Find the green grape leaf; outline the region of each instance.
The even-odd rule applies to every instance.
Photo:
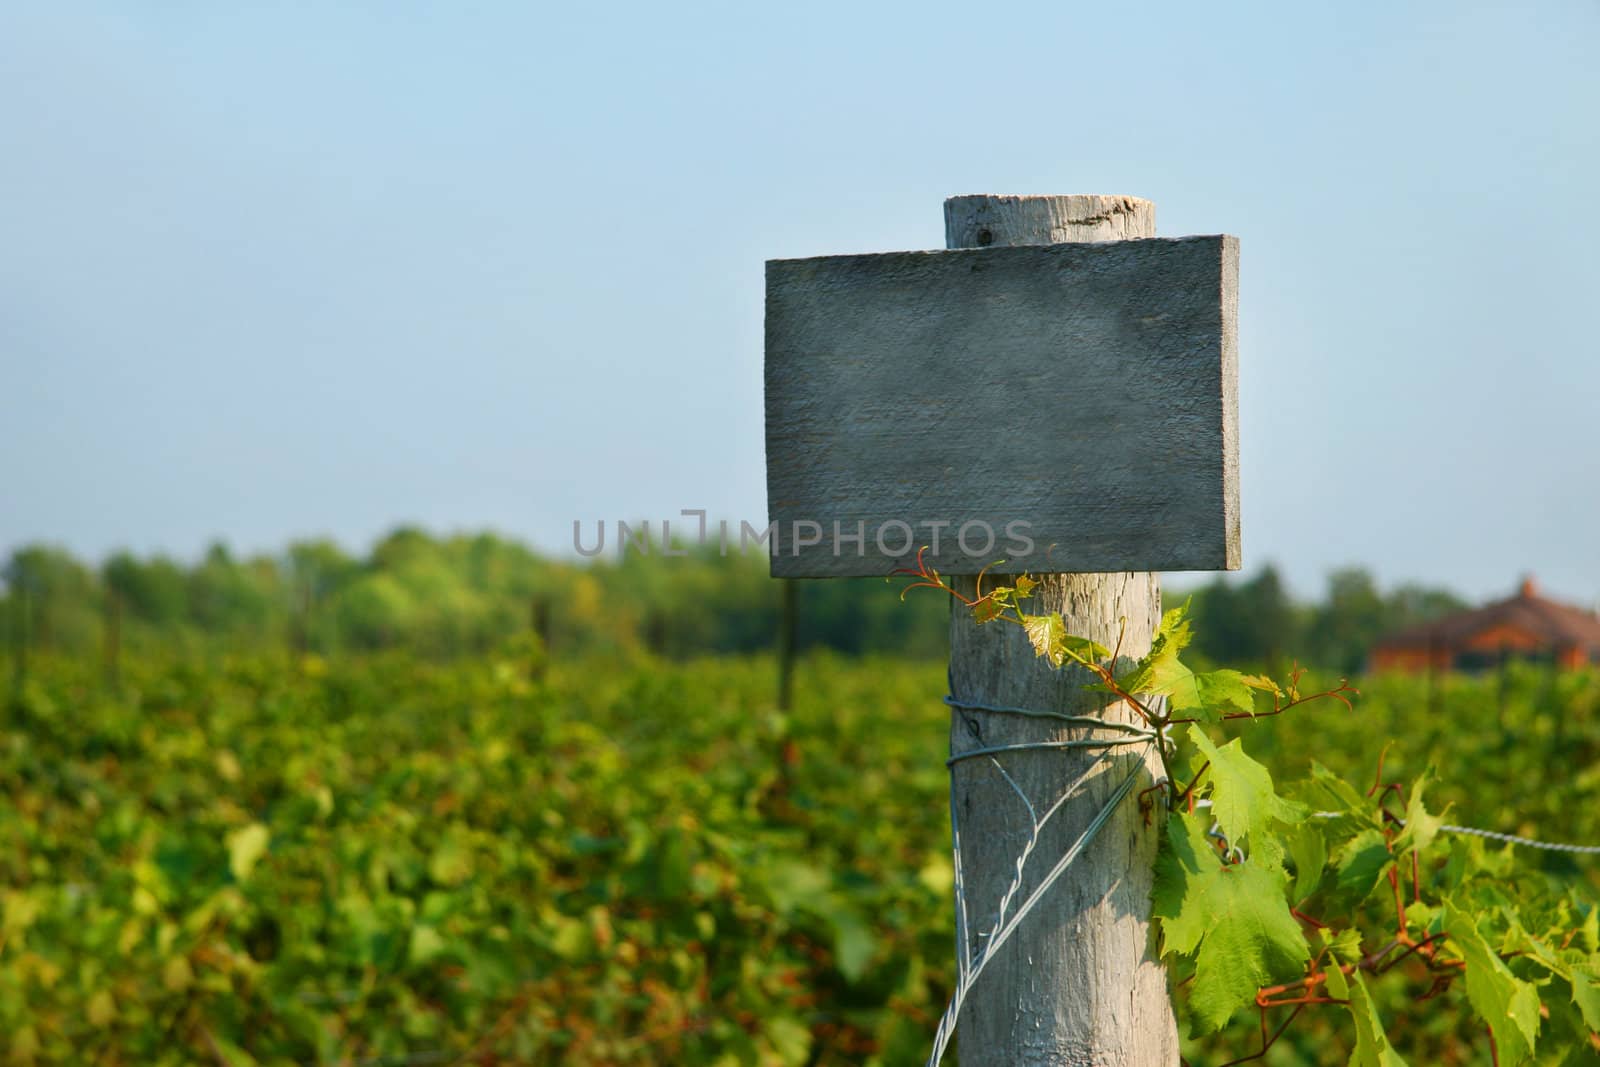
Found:
[[[1290,824],[1305,815],[1303,807],[1279,796],[1275,790],[1269,771],[1245,753],[1238,737],[1219,747],[1214,744],[1201,726],[1196,724],[1189,727],[1188,736],[1203,758],[1211,762],[1208,773],[1211,784],[1212,813],[1223,833],[1232,844],[1240,844],[1248,838],[1258,849],[1267,844],[1267,830],[1272,820]]]
[[[1153,640],[1150,652],[1116,681],[1125,692],[1166,697],[1172,710],[1205,721],[1215,721],[1227,713],[1254,714],[1257,690],[1277,692],[1277,686],[1268,679],[1228,669],[1197,673],[1180,661],[1179,654],[1193,639],[1186,604],[1166,612]]]
[[[1395,842],[1395,850],[1397,854],[1408,849],[1425,850],[1434,842],[1444,821],[1443,814],[1430,814],[1423,804],[1423,795],[1434,778],[1434,768],[1430,765],[1412,785],[1409,791],[1404,829]]]
[[[981,624],[992,621],[1000,616],[1005,606],[1003,600],[992,594],[976,602],[973,607],[974,619],[976,623]]]
[[[1060,647],[1061,640],[1066,636],[1064,622],[1059,612],[1043,615],[1022,614],[1021,619],[1029,640],[1037,655],[1045,659],[1054,667],[1059,668],[1063,663],[1065,654]]]
[[[1253,675],[1241,674],[1240,678],[1243,683],[1253,689],[1271,693],[1280,697],[1284,695],[1280,686],[1272,679],[1264,675]]]
[[[1381,829],[1375,805],[1364,797],[1355,787],[1313,760],[1311,764],[1311,777],[1294,782],[1289,791],[1295,800],[1310,809],[1332,852],[1337,852],[1339,846],[1366,830]]]
[[[1501,907],[1501,916],[1508,924],[1511,936],[1501,950],[1512,949],[1520,952],[1569,985],[1572,991],[1572,1000],[1590,1030],[1600,1032],[1600,980],[1582,960],[1588,955],[1576,949],[1558,951],[1544,940],[1532,936],[1522,927],[1519,917],[1513,909]]]
[[[1221,669],[1192,675],[1196,702],[1194,708],[1184,709],[1198,712],[1204,718],[1219,717],[1230,712],[1255,715],[1255,690],[1262,688],[1251,677],[1230,669]],[[1177,695],[1173,696],[1173,707],[1178,708]]]
[[[1312,760],[1310,785],[1319,795],[1319,806],[1343,814],[1354,814],[1369,822],[1376,822],[1370,812],[1372,805],[1354,786],[1318,762]]]
[[[1381,831],[1368,829],[1359,834],[1345,845],[1336,856],[1337,883],[1341,889],[1356,894],[1358,899],[1363,899],[1372,891],[1381,875],[1394,858]]]
[[[1330,928],[1315,930],[1315,940],[1319,946],[1328,948],[1334,960],[1346,963],[1354,963],[1361,959],[1363,955],[1359,930],[1347,928],[1335,934],[1330,933]],[[1330,969],[1330,984],[1336,979]],[[1344,993],[1334,994],[1342,998]],[[1342,982],[1342,975],[1337,979]]]
[[[1353,972],[1347,981],[1337,967],[1330,970],[1330,976],[1339,975],[1343,989],[1336,991],[1333,982],[1329,981],[1329,991],[1335,996],[1348,1001],[1348,1009],[1355,1023],[1356,1047],[1350,1061],[1351,1067],[1406,1067],[1406,1061],[1394,1050],[1387,1037],[1385,1029],[1359,972]]]
[[[1295,877],[1290,897],[1292,902],[1299,904],[1317,890],[1329,857],[1327,843],[1316,821],[1309,819],[1301,822],[1287,838],[1289,854],[1295,866]]]
[[[1109,659],[1112,653],[1106,647],[1088,639],[1068,634],[1060,638],[1059,647],[1063,653],[1075,659],[1090,662],[1096,662]]]
[[[1178,655],[1192,640],[1192,630],[1186,618],[1188,603],[1166,612],[1153,639],[1150,652],[1125,673],[1117,678],[1117,683],[1124,691],[1136,694],[1146,693],[1171,697],[1175,708],[1181,707],[1178,700],[1193,701],[1196,697],[1192,671],[1178,660]]]
[[[1350,996],[1349,978],[1340,967],[1329,965],[1323,970],[1327,977],[1325,985],[1328,993],[1331,997],[1342,1000],[1347,1000]],[[1332,940],[1325,937],[1320,938],[1325,945]]]
[[[1029,640],[1037,655],[1045,659],[1054,667],[1060,668],[1068,658],[1085,661],[1096,661],[1109,658],[1110,651],[1091,640],[1067,634],[1062,616],[1057,612],[1045,615],[1022,614],[1021,619]]]
[[[1311,954],[1299,923],[1291,916],[1285,896],[1287,877],[1281,866],[1256,856],[1233,866],[1224,866],[1206,834],[1205,819],[1175,815],[1167,821],[1167,846],[1159,857],[1153,911],[1160,921],[1166,952],[1195,957],[1196,972],[1190,993],[1190,1007],[1197,1034],[1219,1030],[1238,1009],[1254,1002],[1258,988],[1299,971]]]
[[[1031,596],[1033,589],[1037,587],[1038,583],[1025,574],[1017,577],[1015,581],[1015,596],[1020,599]]]
[[[1574,969],[1569,979],[1572,990],[1572,999],[1582,1015],[1585,1024],[1591,1031],[1600,1032],[1600,978],[1580,970]]]
[[[1444,918],[1450,937],[1467,964],[1464,975],[1469,1003],[1492,1029],[1502,1062],[1508,1065],[1522,1062],[1532,1055],[1540,1026],[1540,1003],[1536,987],[1516,977],[1483,936],[1470,916],[1451,903],[1446,903]]]
[[[1581,903],[1585,916],[1584,920],[1579,928],[1581,942],[1590,954],[1600,952],[1600,907],[1586,901]]]

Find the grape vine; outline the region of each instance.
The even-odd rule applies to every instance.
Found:
[[[1349,1014],[1354,1067],[1403,1066],[1379,1007],[1378,982],[1405,982],[1411,1000],[1444,1004],[1478,1029],[1489,1061],[1498,1067],[1532,1062],[1589,1062],[1600,1050],[1600,908],[1578,888],[1517,867],[1509,847],[1493,850],[1479,837],[1446,836],[1444,815],[1425,806],[1432,768],[1411,782],[1385,779],[1381,753],[1370,788],[1352,784],[1314,761],[1308,778],[1281,789],[1228,728],[1320,702],[1353,711],[1358,691],[1343,681],[1331,688],[1303,693],[1299,668],[1283,682],[1230,669],[1196,671],[1180,658],[1194,636],[1186,605],[1165,612],[1147,655],[1121,668],[1119,651],[1067,632],[1062,615],[1025,611],[1037,583],[1026,575],[963,595],[918,555],[916,568],[895,572],[915,579],[903,589],[932,588],[960,601],[979,622],[1021,626],[1036,653],[1056,669],[1074,665],[1089,674],[1088,688],[1129,705],[1157,735],[1164,777],[1139,797],[1147,818],[1165,819],[1152,904],[1161,950],[1192,1039],[1214,1034],[1245,1011],[1258,1015],[1259,1046],[1224,1067],[1262,1059],[1306,1011],[1343,1010]]]

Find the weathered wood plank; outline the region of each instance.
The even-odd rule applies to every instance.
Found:
[[[1239,562],[1236,396],[1237,241],[1230,236],[1212,236],[776,260],[767,263],[766,424],[769,518],[779,526],[771,573],[782,578],[881,575],[937,539],[929,561],[946,574],[971,574],[1003,557],[997,571],[1095,572],[1238,568]]]

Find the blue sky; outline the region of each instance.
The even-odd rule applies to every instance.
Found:
[[[1600,600],[1600,361],[1591,314],[1600,293],[1600,5],[1554,0],[1537,10],[1507,4],[1169,5],[762,5],[555,8],[539,5],[8,4],[0,15],[0,549],[42,538],[95,558],[119,547],[193,555],[217,537],[250,552],[321,534],[359,547],[402,520],[444,530],[489,527],[564,551],[575,520],[673,516],[686,506],[753,520],[764,515],[761,394],[762,260],[778,257],[942,246],[942,198],[957,193],[1127,193],[1155,200],[1162,234],[1231,232],[1241,238],[1241,432],[1245,567],[1275,560],[1307,595],[1335,565],[1368,564],[1382,580],[1445,583],[1476,597],[1508,591],[1523,570],[1574,601]]]

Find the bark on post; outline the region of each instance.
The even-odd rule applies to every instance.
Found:
[[[961,1067],[1171,1067],[1179,1062],[1178,1041],[1165,973],[1159,962],[1147,919],[1160,819],[1147,826],[1130,797],[991,963],[973,989],[959,1020],[958,1043]],[[1081,689],[1087,678],[1075,670],[1056,671],[1037,658],[1020,628],[1004,624],[975,625],[970,612],[957,604],[951,619],[950,682],[957,699],[1135,721],[1135,714]],[[945,203],[947,248],[1117,240],[1155,236],[1153,203],[1135,198],[1107,196],[964,196]],[[954,804],[960,820],[971,950],[978,952],[977,932],[988,927],[1030,830],[1029,815],[1016,793],[986,758],[955,764]],[[1043,574],[1029,612],[1060,611],[1070,633],[1093,638],[1127,658],[1144,655],[1161,612],[1159,577],[1154,573]],[[1124,749],[1046,826],[1017,898],[1024,899],[1121,781],[1140,749]],[[1079,750],[1033,750],[1001,756],[1007,772],[1041,813],[1094,757]],[[1072,736],[1039,719],[953,709],[951,751]],[[1050,397],[1019,397],[1031,418],[1050,419]],[[970,597],[974,578],[950,579]],[[1151,782],[1161,771],[1153,753],[1147,761]]]

